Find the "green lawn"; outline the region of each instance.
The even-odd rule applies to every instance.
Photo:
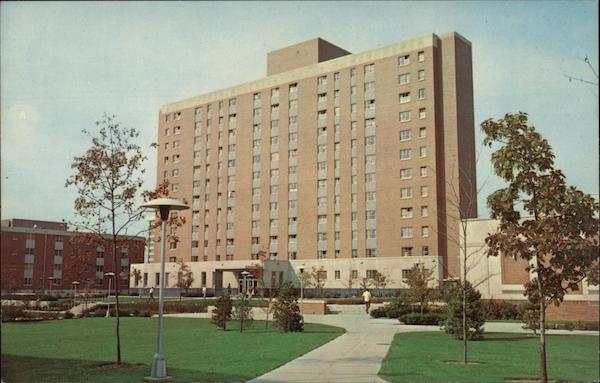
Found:
[[[139,382],[149,374],[152,357],[156,349],[157,318],[122,318],[121,325],[123,362],[130,365],[126,368],[113,369],[101,368],[101,364],[115,362],[114,318],[90,318],[84,319],[21,323],[2,323],[1,345],[2,349],[1,372],[3,381],[14,383],[21,382],[111,382]],[[272,327],[265,329],[265,322],[255,322],[254,327],[242,333],[233,330],[236,323],[231,323],[231,331],[224,332],[216,329],[207,319],[164,318],[165,337],[164,346],[167,363],[168,373],[174,377],[175,382],[239,382],[258,376],[283,364],[343,334],[343,329],[324,325],[306,324],[304,333],[282,333]]]
[[[397,333],[379,372],[380,377],[392,383],[399,382],[504,382],[508,380],[534,379],[539,377],[538,339],[524,334],[494,333],[485,333],[485,340],[469,342],[469,360],[480,362],[474,365],[448,364],[447,360],[462,360],[463,351],[462,342],[441,332]],[[599,364],[598,359],[598,336],[562,335],[549,335],[547,341],[547,359],[549,378],[567,381],[598,381]]]

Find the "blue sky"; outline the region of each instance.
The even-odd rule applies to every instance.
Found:
[[[508,112],[527,111],[532,121],[555,149],[557,165],[565,171],[568,182],[589,193],[598,194],[598,88],[578,82],[569,82],[565,74],[598,82],[582,59],[587,55],[596,71],[598,67],[598,1],[543,2],[446,2],[204,2],[50,3],[0,2],[2,218],[73,219],[74,192],[64,188],[64,181],[71,173],[71,157],[84,153],[87,143],[80,130],[91,128],[104,112],[115,115],[126,125],[141,130],[141,142],[148,150],[147,189],[155,185],[155,154],[148,146],[156,140],[158,111],[161,105],[184,98],[264,77],[266,70],[266,52],[319,36],[352,52],[359,52],[429,33],[459,32],[473,43],[476,139],[481,143],[479,123],[489,117],[497,118]],[[489,151],[483,150],[478,165],[478,182],[487,180],[480,196],[480,216],[486,217],[485,196],[502,184],[491,175]]]

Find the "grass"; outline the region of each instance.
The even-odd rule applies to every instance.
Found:
[[[90,319],[60,320],[32,323],[2,323],[2,347],[1,372],[3,381],[14,383],[21,382],[88,382],[97,383],[139,382],[150,373],[150,364],[156,348],[157,318],[122,318],[121,329],[123,362],[129,367],[114,369],[99,366],[116,360],[114,329],[115,319],[89,318]],[[340,328],[314,324],[306,324],[304,333],[283,333],[271,326],[265,328],[264,322],[255,322],[254,327],[242,333],[234,330],[236,323],[230,323],[231,331],[220,331],[206,319],[164,318],[164,350],[167,362],[168,373],[174,377],[175,382],[240,382],[256,377],[302,355],[342,334],[344,330]]]
[[[391,383],[402,382],[504,382],[508,380],[523,380],[539,378],[538,338],[522,334],[496,333],[485,333],[485,340],[469,342],[469,360],[481,363],[468,365],[446,363],[450,360],[462,360],[463,350],[462,342],[443,333],[433,332],[397,333],[378,375]],[[549,378],[564,381],[598,381],[599,364],[598,359],[598,336],[550,335],[547,339],[547,361]]]

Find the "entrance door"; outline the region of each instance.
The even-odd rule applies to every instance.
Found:
[[[214,287],[216,292],[220,292],[222,290],[223,286],[222,287],[223,280],[223,276],[222,271],[214,271],[213,274]]]

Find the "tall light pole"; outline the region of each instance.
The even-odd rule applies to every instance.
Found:
[[[109,277],[108,279],[109,281],[107,295],[107,309],[105,317],[108,318],[110,317],[110,297],[111,285],[112,277],[116,276],[115,275],[115,273],[111,272],[107,272],[103,274],[105,277]]]
[[[304,313],[303,310],[303,292],[304,272],[304,267],[301,267],[297,270],[299,270],[300,288],[300,305],[301,305],[300,309],[302,317],[302,322],[303,320]],[[304,266],[304,264],[301,265]]]
[[[76,305],[76,301],[77,285],[81,284],[79,283],[81,282],[75,281],[72,282],[73,288],[73,307],[77,306]]]
[[[50,291],[49,295],[51,296],[52,294],[52,290],[54,277],[50,276],[52,277],[48,277],[50,287]]]
[[[251,274],[247,271],[245,270],[241,272],[241,274],[243,277],[243,293],[247,295],[247,276]]]
[[[173,210],[182,210],[190,208],[177,200],[166,198],[160,198],[152,200],[141,205],[141,207],[155,209],[159,214],[162,225],[162,237],[161,235],[162,249],[160,259],[160,277],[159,300],[159,314],[157,344],[157,351],[153,358],[151,373],[152,374],[144,379],[148,382],[161,382],[170,381],[171,377],[166,374],[166,361],[163,353],[162,340],[163,321],[164,291],[164,286],[166,242],[166,229],[169,212]]]

